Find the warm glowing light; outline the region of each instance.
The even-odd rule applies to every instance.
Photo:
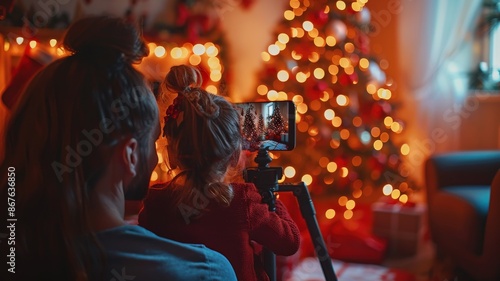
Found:
[[[350,66],[351,64],[350,65],[350,60],[348,58],[342,57],[339,61],[340,66],[343,66],[341,67],[346,68]]]
[[[328,172],[333,173],[337,170],[338,166],[335,162],[330,162],[328,163],[326,169],[327,167]]]
[[[288,97],[287,93],[283,91],[279,91],[278,94],[278,99],[276,100],[287,100],[288,98]]]
[[[295,168],[291,166],[286,166],[288,167],[285,167],[284,171],[284,175],[288,178],[293,178],[295,176],[296,172]]]
[[[358,190],[354,190],[352,193],[352,196],[355,198],[359,198],[361,197],[363,193],[361,189],[356,189]]]
[[[402,155],[408,155],[410,152],[410,146],[406,143],[405,143],[401,146],[400,150]]]
[[[376,140],[375,142],[374,140],[373,147],[374,149],[378,151],[382,149],[383,145],[383,142],[380,140]]]
[[[282,43],[283,44],[285,44],[289,42],[289,37],[288,35],[284,33],[280,33],[278,36],[278,41]]]
[[[284,82],[288,80],[289,78],[289,73],[285,70],[281,70],[277,73],[277,77],[279,81]]]
[[[314,77],[317,79],[323,79],[325,75],[325,71],[321,68],[316,68],[313,73]]]
[[[340,196],[338,200],[338,204],[341,206],[345,206],[348,200],[349,199],[345,196]]]
[[[314,126],[311,126],[308,131],[308,133],[309,135],[314,137],[314,136],[318,135],[319,131],[318,127]]]
[[[353,44],[349,42],[344,45],[344,50],[345,48],[346,52],[350,53],[354,52],[355,48],[354,44]]]
[[[378,137],[380,134],[381,133],[380,128],[376,127],[373,127],[371,130],[371,135],[374,137]]]
[[[284,13],[284,18],[290,21],[294,19],[295,17],[295,16],[294,12],[290,10],[286,10]]]
[[[341,11],[346,9],[346,3],[343,1],[337,1],[336,4],[337,9],[341,10]]]
[[[352,200],[348,200],[346,203],[346,209],[350,209],[349,210],[355,209],[354,208],[356,204],[355,201],[351,199]]]
[[[335,116],[332,121],[332,125],[335,127],[340,127],[342,124],[342,120],[339,116]]]
[[[268,52],[269,54],[274,56],[278,54],[279,54],[280,50],[278,46],[274,44],[273,44],[268,47]]]
[[[158,180],[159,177],[157,172],[155,171],[153,171],[151,175],[150,181],[154,181]]]
[[[351,5],[351,7],[354,11],[359,12],[362,8],[362,6],[357,2],[352,2]]]
[[[278,41],[275,42],[276,47],[277,45],[280,51],[281,51],[285,49],[286,48],[286,44],[284,44]]]
[[[205,53],[205,46],[201,44],[195,44],[192,49],[193,53],[197,55],[203,55],[201,54]]]
[[[296,9],[300,7],[300,1],[298,0],[290,0],[290,4],[289,2],[290,7]]]
[[[55,47],[57,44],[57,40],[55,39],[51,39],[49,40],[49,44],[51,47]]]
[[[209,93],[217,94],[218,92],[218,88],[214,85],[210,85],[206,87],[206,91],[211,92]]]
[[[344,211],[344,218],[347,220],[351,219],[353,216],[353,211],[351,210],[348,210]]]
[[[307,80],[307,76],[306,74],[302,72],[298,72],[296,75],[296,79],[299,83],[303,83]]]
[[[325,213],[325,217],[328,219],[332,219],[334,218],[336,213],[335,214],[335,210],[331,209],[328,209]]]
[[[331,64],[328,68],[329,73],[333,75],[334,75],[338,74],[339,70],[338,66],[332,64],[332,66]]]
[[[309,54],[308,58],[310,62],[314,63],[318,61],[320,58],[320,56],[317,52],[313,52]]]
[[[356,167],[361,165],[362,161],[362,158],[359,156],[354,156],[351,161],[353,165],[354,166]]]
[[[391,198],[395,199],[399,198],[400,194],[401,196],[400,190],[396,189],[394,189],[391,194]]]
[[[340,132],[340,136],[343,140],[347,140],[348,139],[350,135],[350,131],[347,129],[342,129]]]
[[[399,200],[401,203],[406,204],[408,201],[409,200],[408,195],[404,194],[402,194],[399,198]]]
[[[394,122],[392,117],[390,116],[386,116],[384,119],[384,125],[388,128],[390,128],[393,122]]]
[[[325,110],[324,115],[325,119],[330,120],[331,120],[335,117],[335,113],[334,110],[330,109],[326,109],[328,110]]]
[[[299,95],[295,95],[292,99],[292,100],[296,105],[298,104],[303,103],[303,97]]]
[[[16,38],[16,42],[19,46],[20,45],[24,42],[24,38],[22,37],[18,37]]]
[[[315,37],[313,43],[314,41],[314,45],[321,48],[325,46],[325,39],[324,39],[321,37]]]
[[[368,83],[366,87],[367,92],[372,95],[376,93],[377,91],[377,86],[375,84],[369,83]]]
[[[359,63],[359,67],[363,70],[364,70],[368,69],[369,65],[369,60],[365,58],[361,58],[363,59],[360,59]]]
[[[356,127],[360,127],[362,125],[362,121],[361,117],[357,116],[355,116],[352,121],[353,125]]]
[[[262,60],[267,62],[268,61],[269,61],[271,57],[270,57],[269,53],[265,52],[261,52],[261,58]]]
[[[340,94],[342,95],[338,95],[336,99],[337,104],[341,106],[346,106],[348,103],[348,97],[344,95]]]
[[[401,125],[397,122],[393,122],[391,125],[391,129],[392,131],[397,133],[401,131]]]
[[[266,85],[262,84],[258,86],[257,89],[257,93],[260,95],[266,95],[268,91],[268,87]]]
[[[324,168],[328,165],[329,161],[328,157],[323,156],[323,158],[322,156],[319,160],[319,166]]]
[[[161,163],[159,164],[163,163],[163,157],[161,153],[157,152],[158,159],[158,163]]]
[[[325,42],[326,40],[326,44],[331,47],[335,46],[336,45],[336,41],[335,37],[331,36],[327,36]]]
[[[310,185],[312,183],[313,179],[311,175],[307,174],[306,174],[304,175],[303,175],[301,179],[306,185]]]
[[[319,36],[319,30],[315,28],[311,29],[313,30],[308,31],[308,35],[312,38],[317,38],[315,37]]]
[[[218,55],[218,50],[216,46],[212,45],[208,46],[206,50],[206,54],[210,57],[214,57]]]
[[[309,32],[309,31],[313,30],[314,26],[312,22],[308,21],[304,21],[302,25],[302,26],[304,30]]]
[[[175,59],[177,59],[181,58],[183,53],[181,49],[182,48],[177,47],[173,47],[175,48],[172,48],[170,52],[170,56]]]
[[[268,99],[272,101],[277,100],[278,96],[279,96],[277,91],[273,90],[270,90],[267,94]]]
[[[212,71],[210,74],[210,78],[212,81],[217,82],[221,80],[222,78],[222,73],[219,71]]]
[[[156,46],[158,47],[154,48],[154,55],[159,58],[164,57],[166,53],[166,49],[162,46]]]
[[[383,132],[380,136],[380,140],[385,143],[386,142],[389,140],[390,136],[387,132]]]
[[[383,194],[387,196],[391,194],[393,190],[393,186],[389,184],[386,184],[382,189]]]
[[[349,171],[346,167],[342,167],[341,169],[341,173],[340,176],[344,178],[348,176],[349,172]]]
[[[30,48],[35,48],[37,46],[37,42],[33,40],[32,39],[29,43]]]
[[[301,114],[305,114],[308,110],[308,108],[307,104],[303,103],[302,103],[298,105],[297,106],[297,112]]]
[[[65,54],[65,52],[63,48],[60,47],[56,49],[56,54],[59,56],[61,56]]]
[[[389,100],[391,98],[392,94],[390,90],[388,89],[380,88],[377,92],[377,96],[382,99]]]

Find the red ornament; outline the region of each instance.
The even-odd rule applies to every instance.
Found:
[[[374,103],[371,108],[370,113],[370,115],[376,119],[380,119],[386,116],[383,110],[381,105],[378,103]]]
[[[315,84],[308,90],[306,94],[307,94],[308,98],[312,100],[319,99],[323,97],[323,92],[328,89],[328,85],[326,82],[322,81],[315,81]]]
[[[328,21],[329,18],[327,12],[326,14],[323,10],[319,10],[314,12],[309,15],[309,19],[315,26],[319,27],[325,25]]]
[[[358,48],[362,54],[368,54],[370,50],[370,41],[367,35],[363,33],[360,32],[356,38],[355,37],[355,42]]]
[[[351,84],[352,84],[351,78],[348,76],[350,75],[348,75],[344,73],[345,74],[341,74],[338,80],[339,83],[343,86],[347,86]]]

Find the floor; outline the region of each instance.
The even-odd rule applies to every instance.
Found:
[[[419,243],[416,254],[412,256],[401,258],[387,258],[382,264],[387,267],[402,269],[415,275],[417,281],[437,281],[432,276],[437,273],[435,272],[437,265],[435,261],[435,252],[434,247],[429,239],[425,238]],[[438,281],[446,281],[445,279]]]

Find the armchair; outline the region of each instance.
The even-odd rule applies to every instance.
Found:
[[[440,154],[431,156],[425,163],[425,179],[427,194],[429,230],[435,246],[438,259],[449,258],[456,267],[460,280],[500,280],[500,226],[500,150],[493,151],[468,151]]]

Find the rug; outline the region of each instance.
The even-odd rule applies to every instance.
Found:
[[[338,281],[415,281],[416,279],[414,275],[403,270],[387,268],[379,265],[367,264],[348,263],[336,260],[332,260],[334,268]],[[320,264],[317,258],[313,257],[304,258],[290,273],[289,277],[284,279],[284,281],[326,281]]]

